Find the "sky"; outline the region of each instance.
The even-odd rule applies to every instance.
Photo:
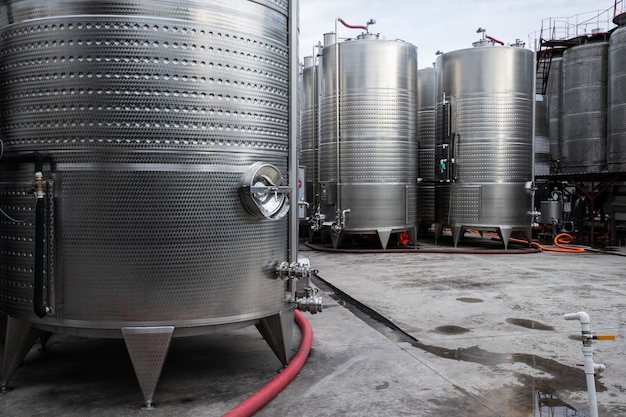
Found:
[[[544,38],[548,37],[550,27],[555,29],[552,38],[563,39],[590,32],[599,27],[602,32],[614,28],[612,23],[614,0],[397,0],[300,0],[300,61],[305,56],[311,56],[315,45],[322,40],[324,33],[335,32],[335,18],[340,18],[350,25],[365,25],[371,18],[377,22],[369,27],[370,33],[379,33],[381,39],[401,39],[418,47],[418,68],[431,67],[436,58],[436,51],[447,52],[472,47],[472,43],[480,39],[482,35],[476,32],[479,27],[486,29],[485,34],[502,41],[507,45],[515,43],[518,38],[531,50],[537,50],[536,41],[544,25]],[[339,39],[355,37],[363,30],[350,29],[338,24]],[[626,11],[625,0],[619,0],[618,10]]]

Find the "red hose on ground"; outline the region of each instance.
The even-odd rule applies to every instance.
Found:
[[[246,417],[251,416],[270,401],[292,381],[301,369],[309,355],[312,343],[312,330],[308,321],[300,311],[294,310],[294,316],[295,322],[300,328],[302,333],[302,337],[298,352],[296,354],[285,368],[267,384],[245,400],[230,410],[224,417]]]

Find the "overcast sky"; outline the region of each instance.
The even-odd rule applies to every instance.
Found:
[[[379,34],[382,39],[401,39],[418,46],[418,68],[430,67],[435,60],[437,51],[449,52],[470,47],[481,36],[476,32],[479,27],[486,28],[486,34],[502,41],[507,45],[513,43],[518,39],[526,43],[526,47],[534,50],[534,39],[537,35],[528,36],[534,32],[538,33],[544,23],[544,39],[551,22],[559,28],[570,27],[569,33],[554,38],[575,37],[574,27],[576,23],[586,22],[578,26],[579,34],[598,28],[605,31],[615,27],[612,23],[614,0],[402,0],[300,0],[300,59],[312,55],[313,47],[319,41],[323,41],[323,34],[334,31],[336,18],[340,18],[352,25],[363,25],[370,19],[376,20],[376,24],[370,26],[370,32]],[[349,29],[339,25],[339,38],[356,37],[362,30]],[[596,18],[600,11],[600,19]]]

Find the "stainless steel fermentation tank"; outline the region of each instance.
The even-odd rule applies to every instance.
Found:
[[[326,35],[320,72],[320,209],[325,229],[329,230],[335,248],[347,234],[377,234],[383,248],[387,246],[391,233],[408,230],[415,242],[417,210],[417,141],[416,137],[417,99],[417,52],[415,46],[399,40],[380,40],[377,35],[366,33],[354,40],[337,43],[332,36]]]
[[[601,38],[565,50],[563,56],[562,69],[563,73],[561,167],[564,173],[589,173],[606,171],[607,161],[607,93],[608,43]]]
[[[436,177],[435,172],[436,116],[436,69],[432,67],[418,70],[417,130],[418,134],[418,176],[420,180],[418,187],[418,221],[421,227],[427,228],[435,222],[435,189]]]
[[[498,231],[506,248],[511,232],[519,230],[531,241],[531,198],[528,184],[532,179],[534,77],[534,57],[532,51],[519,47],[496,46],[490,42],[477,42],[480,46],[447,53],[437,58],[437,133],[436,154],[438,182],[436,192],[437,240],[445,225],[451,228],[455,247],[466,229]]]
[[[3,345],[0,384],[3,388],[39,334],[64,333],[83,336],[124,338],[148,408],[172,337],[200,334],[255,324],[283,363],[289,360],[296,289],[291,278],[309,275],[307,263],[297,264],[297,215],[288,202],[297,181],[296,153],[297,25],[295,1],[256,0],[114,1],[105,2],[16,0],[3,2],[0,8],[0,128],[5,152],[0,159],[0,247],[0,309],[2,313]]]

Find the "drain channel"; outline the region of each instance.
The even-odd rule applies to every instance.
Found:
[[[406,342],[413,344],[418,342],[418,339],[405,332],[391,321],[371,308],[355,299],[348,294],[342,291],[315,274],[312,279],[314,284],[328,295],[340,305],[347,309],[364,322],[395,343]]]

